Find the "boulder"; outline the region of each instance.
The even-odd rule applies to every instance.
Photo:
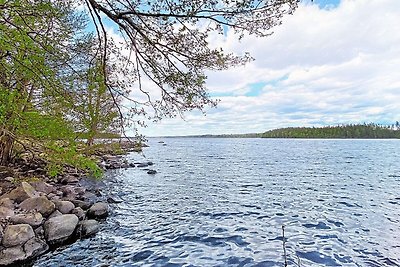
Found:
[[[38,238],[33,238],[29,240],[28,240],[23,247],[27,258],[33,258],[43,254],[44,253],[49,249],[49,247],[46,242]]]
[[[34,188],[28,183],[26,182],[22,182],[20,186],[14,189],[10,192],[0,197],[0,199],[8,198],[18,203],[20,203],[29,198],[36,197],[38,194]]]
[[[95,220],[91,219],[92,220],[86,220],[79,222],[78,227],[78,236],[82,238],[83,237],[87,237],[92,235],[98,232],[100,228],[100,227],[99,223]]]
[[[41,225],[43,221],[43,217],[41,213],[35,212],[33,213],[23,214],[19,214],[11,217],[10,220],[13,224],[28,224],[35,228]]]
[[[0,250],[0,266],[13,264],[14,263],[27,259],[27,257],[22,247],[23,246],[15,246],[17,247],[12,247],[4,249],[5,250]]]
[[[78,207],[74,208],[71,212],[71,214],[75,214],[78,218],[79,220],[83,220],[85,218],[86,214],[84,210],[80,207]]]
[[[77,177],[70,175],[66,175],[68,176],[63,177],[60,179],[60,183],[65,185],[68,184],[75,184],[79,182],[79,179]]]
[[[87,216],[90,218],[103,218],[107,217],[108,213],[108,204],[103,202],[99,202],[92,205],[87,212]]]
[[[87,201],[77,200],[72,200],[71,202],[77,207],[79,207],[85,210],[89,209],[91,207],[92,203]]]
[[[34,230],[35,235],[38,237],[44,237],[44,230],[43,226],[40,226]]]
[[[59,210],[55,210],[53,213],[48,216],[48,218],[58,217],[59,216],[63,215]]]
[[[14,210],[9,208],[0,206],[0,218],[8,218],[14,216]]]
[[[40,196],[42,197],[35,197],[24,200],[20,205],[20,208],[24,210],[31,211],[37,211],[39,212],[45,217],[49,216],[55,209],[55,204],[49,200],[44,196]]]
[[[146,163],[137,163],[136,167],[137,166],[139,168],[147,167],[150,166]]]
[[[72,202],[68,201],[53,201],[57,210],[64,214],[67,214],[71,212],[75,207],[75,206]]]
[[[14,209],[14,205],[13,201],[8,198],[2,198],[4,199],[0,199],[0,207],[5,207],[10,209]]]
[[[67,214],[48,219],[45,223],[44,226],[45,237],[49,244],[60,244],[69,239],[74,232],[79,220],[77,216],[73,214]]]
[[[31,184],[35,189],[36,191],[41,192],[42,192],[48,195],[49,194],[55,192],[55,187],[45,182],[41,181],[36,181],[38,182],[32,182]]]
[[[17,225],[8,225],[5,230],[3,238],[2,243],[4,247],[10,247],[22,245],[27,241],[35,236],[34,232],[31,226],[27,224],[19,224]]]

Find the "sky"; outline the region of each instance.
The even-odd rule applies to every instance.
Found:
[[[248,51],[256,60],[246,65],[221,72],[209,72],[207,84],[211,96],[220,100],[218,107],[206,109],[206,115],[196,111],[185,113],[184,118],[164,119],[158,123],[149,123],[146,128],[139,129],[139,133],[150,136],[250,133],[261,132],[281,127],[318,126],[368,122],[391,124],[400,119],[400,25],[400,0],[321,0],[312,2],[303,1],[293,16],[286,16],[281,26],[274,28],[274,34],[265,38],[246,37],[239,42],[236,37],[229,33],[212,41],[230,51],[240,54]]]

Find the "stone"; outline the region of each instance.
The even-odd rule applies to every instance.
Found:
[[[31,184],[35,189],[36,191],[41,192],[42,192],[48,195],[49,194],[55,192],[55,187],[47,183],[42,181],[37,181],[39,182],[32,182]]]
[[[11,209],[15,208],[14,207],[14,205],[13,201],[8,198],[2,198],[4,199],[0,199],[0,207],[5,207]]]
[[[133,163],[129,163],[129,166],[133,168],[135,167],[135,164]]]
[[[44,196],[40,196],[42,197],[38,197],[30,198],[25,200],[20,204],[20,208],[24,210],[31,211],[37,211],[39,212],[45,217],[49,216],[55,209],[55,204],[49,200]]]
[[[149,174],[153,175],[157,173],[157,171],[155,170],[149,170],[148,169],[147,174]]]
[[[3,179],[6,181],[11,182],[15,181],[14,180],[14,178],[12,177],[7,177]]]
[[[53,213],[48,216],[48,218],[51,218],[63,215],[59,210],[55,210]]]
[[[85,210],[89,209],[91,207],[92,203],[87,201],[77,200],[72,200],[71,202],[77,207],[79,207]]]
[[[37,237],[44,237],[44,230],[43,226],[39,226],[38,228],[34,229],[34,232]]]
[[[86,215],[85,211],[80,207],[78,207],[74,208],[71,212],[71,214],[75,214],[78,218],[80,220],[81,220],[85,219]]]
[[[79,179],[77,177],[69,175],[66,176],[61,178],[60,182],[65,185],[68,184],[75,184],[79,182]]]
[[[19,224],[17,225],[8,225],[5,230],[3,238],[2,243],[4,247],[10,247],[22,245],[27,241],[35,236],[33,229],[30,225],[26,224]]]
[[[72,202],[68,201],[53,201],[57,210],[64,214],[67,214],[71,212],[75,207],[75,206]]]
[[[12,247],[4,249],[5,250],[0,250],[0,266],[13,264],[14,263],[27,259],[27,257],[22,247],[23,246],[15,246],[17,247]]]
[[[138,163],[136,166],[139,168],[148,167],[148,164],[146,163]]]
[[[20,203],[29,198],[35,197],[38,195],[34,188],[28,183],[26,182],[22,182],[20,186],[14,189],[10,192],[0,197],[0,199],[7,198],[16,202],[16,203]]]
[[[78,225],[78,236],[82,238],[83,237],[87,237],[92,235],[96,233],[100,230],[100,226],[98,222],[96,220],[90,219],[92,220],[87,220],[81,221]]]
[[[73,214],[67,214],[48,219],[44,224],[44,229],[46,241],[50,244],[60,244],[69,239],[74,232],[79,220],[77,216]]]
[[[0,206],[0,218],[8,218],[14,216],[14,210],[6,207]]]
[[[27,258],[33,258],[43,254],[49,249],[49,247],[46,242],[38,238],[33,238],[29,240],[28,240],[23,247]]]
[[[120,199],[119,199],[112,197],[108,197],[107,200],[108,203],[121,203],[124,202]]]
[[[103,202],[99,202],[94,204],[88,209],[87,216],[90,218],[103,218],[107,217],[108,213],[108,204]]]
[[[150,166],[154,165],[154,163],[150,161],[146,163]]]
[[[20,214],[16,215],[10,218],[10,221],[14,224],[28,224],[35,228],[41,225],[43,221],[43,217],[41,213],[37,212],[34,213],[22,214]]]

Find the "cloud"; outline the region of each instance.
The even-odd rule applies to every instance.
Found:
[[[379,122],[385,123],[399,120],[400,108],[399,102],[400,88],[400,79],[398,73],[400,66],[400,35],[397,30],[400,23],[400,0],[343,0],[335,7],[324,8],[314,4],[302,4],[293,16],[286,17],[282,25],[274,29],[275,33],[267,38],[258,38],[247,36],[239,42],[235,36],[229,31],[226,36],[211,37],[213,46],[222,46],[226,50],[241,54],[247,51],[257,60],[245,66],[221,72],[208,73],[208,85],[211,96],[221,99],[218,109],[207,110],[207,117],[199,112],[185,114],[186,120],[176,119],[167,119],[155,125],[151,124],[141,132],[147,135],[184,135],[189,134],[262,132],[269,129],[290,126],[317,126],[342,123]]]

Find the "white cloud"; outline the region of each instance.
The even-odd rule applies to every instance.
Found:
[[[204,116],[199,112],[187,113],[185,122],[179,119],[166,120],[156,125],[151,125],[142,131],[145,135],[184,135],[189,134],[262,132],[271,128],[306,125],[306,126],[343,123],[374,122],[392,122],[399,120],[400,108],[399,102],[400,88],[400,77],[398,73],[400,66],[400,35],[397,28],[400,23],[400,0],[343,0],[338,7],[331,9],[321,9],[316,5],[302,4],[293,16],[287,17],[282,25],[277,28],[272,36],[261,39],[246,36],[240,43],[229,31],[226,37],[212,37],[212,43],[238,53],[249,51],[256,61],[245,66],[218,73],[209,73],[208,85],[212,95],[220,95],[221,102],[217,109],[208,110],[208,115]],[[247,96],[253,84],[266,83],[256,96]]]

